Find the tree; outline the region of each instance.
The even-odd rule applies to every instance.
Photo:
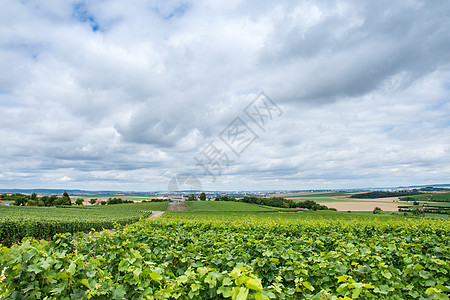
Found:
[[[37,193],[32,193],[31,196],[31,200],[36,201],[38,200],[37,195]]]
[[[206,194],[203,192],[202,192],[199,197],[199,200],[202,201],[206,201]]]
[[[417,208],[416,209],[412,209],[411,211],[413,215],[421,217],[424,217],[425,213],[423,209]]]
[[[128,203],[128,201],[126,200],[124,200],[120,198],[108,198],[107,203],[108,205],[115,204]],[[131,202],[133,202],[132,200]]]
[[[197,199],[194,194],[190,194],[187,200],[188,201],[197,201]]]
[[[373,211],[373,214],[383,214],[384,212],[381,208],[377,207],[375,207]]]
[[[92,206],[93,205],[97,202],[97,199],[95,198],[93,198],[89,200],[89,202]]]
[[[63,194],[62,199],[62,201],[60,201],[64,204],[62,205],[69,205],[73,204],[71,202],[71,200],[69,195],[66,190]]]
[[[77,198],[75,202],[77,205],[83,205],[84,199],[82,198]]]
[[[19,194],[15,194],[14,197],[14,204],[17,206],[24,206],[28,203],[29,199],[29,197],[25,195]]]

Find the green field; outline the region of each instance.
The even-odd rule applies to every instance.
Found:
[[[102,219],[116,219],[133,217],[142,215],[145,212],[158,211],[165,210],[168,202],[157,202],[151,203],[147,202],[145,203],[123,204],[100,206],[101,205],[89,206],[80,206],[50,207],[36,207],[30,206],[26,207],[8,206],[0,206],[0,219],[10,218],[31,219],[41,219],[64,220],[68,218],[77,219],[89,219],[93,220]]]
[[[116,223],[124,225],[138,221],[142,217],[146,217],[150,215],[152,211],[158,211],[165,210],[168,202],[157,202],[153,203],[143,203],[123,204],[100,206],[78,206],[56,207],[32,207],[0,206],[0,243],[6,244],[10,244],[21,239],[26,236],[32,236],[38,238],[48,238],[57,233],[96,230],[100,230],[114,227]]]
[[[239,202],[223,201],[185,201],[186,204],[190,212],[221,212],[219,211],[237,212],[241,211],[248,212],[265,212],[285,210],[287,209],[270,207]]]
[[[17,299],[53,298],[68,299],[315,299],[401,299],[410,298],[433,299],[447,299],[450,288],[450,223],[444,220],[417,218],[410,219],[399,216],[330,212],[266,213],[254,212],[166,212],[161,219],[153,220],[146,219],[116,230],[115,234],[104,232],[94,234],[60,235],[50,242],[27,239],[23,244],[3,249],[0,253],[0,269],[4,269],[4,278],[0,285],[0,298]]]
[[[287,199],[291,199],[295,202],[299,202],[309,200],[315,201],[317,203],[321,203],[340,202],[355,202],[355,200],[347,199],[329,198],[314,198],[299,197],[295,198],[289,198]]]
[[[297,221],[331,221],[376,221],[405,220],[405,218],[399,214],[384,214],[362,213],[354,213],[330,211],[305,211],[273,212],[259,213],[256,211],[251,213],[234,211],[235,212],[227,212],[225,211],[212,213],[203,211],[199,211],[195,212],[165,212],[163,219],[173,219],[194,220],[192,219],[205,220],[230,221],[245,220],[249,219],[258,222],[263,222],[272,221],[276,222]]]
[[[352,194],[353,193],[345,192],[324,192],[326,193],[308,194],[303,195],[289,196],[285,198],[307,198],[324,197],[333,197],[344,196],[348,196]]]
[[[430,201],[430,199],[434,199],[434,201],[445,202],[450,202],[450,193],[426,193],[428,194],[424,194],[409,196],[415,199],[417,201]]]

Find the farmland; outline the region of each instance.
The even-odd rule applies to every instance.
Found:
[[[92,229],[99,230],[113,228],[115,223],[123,225],[138,221],[141,217],[145,217],[150,215],[152,211],[166,210],[167,202],[158,202],[154,203],[146,203],[124,204],[101,206],[81,206],[59,207],[12,207],[0,206],[0,243],[7,244],[20,240],[26,236],[32,236],[38,238],[48,238],[57,233],[67,232],[88,231]]]
[[[105,231],[92,234],[59,234],[51,241],[24,240],[23,244],[1,249],[0,262],[6,276],[0,286],[0,295],[6,298],[38,298],[49,297],[85,299],[229,299],[308,299],[312,298],[329,299],[375,298],[390,299],[421,298],[448,299],[450,266],[450,226],[448,221],[422,218],[407,218],[397,215],[380,215],[337,212],[307,212],[293,213],[237,211],[244,203],[225,203],[215,207],[206,202],[197,202],[193,207],[198,211],[167,212],[157,220],[145,219],[125,227],[117,227],[115,235]],[[204,210],[215,208],[224,210],[213,212]]]
[[[194,201],[187,201],[186,203],[188,210],[192,212],[203,211],[217,212],[218,211],[226,211],[230,212],[235,211],[263,212],[278,211],[283,209],[277,208],[269,207],[240,202],[218,201],[208,201],[204,202]]]
[[[374,199],[367,199],[349,198],[355,193],[341,192],[308,193],[304,192],[303,193],[293,194],[288,194],[284,195],[289,199],[291,199],[295,202],[298,202],[308,200],[312,200],[320,204],[324,204],[330,208],[338,209],[338,211],[357,211],[362,212],[373,211],[375,207],[380,207],[384,211],[398,211],[399,206],[411,205],[406,202],[400,203],[398,197]]]
[[[427,194],[423,194],[410,196],[410,198],[412,198],[416,201],[428,201],[435,202],[433,201],[440,202],[450,202],[450,193],[425,193]]]
[[[292,195],[288,197],[290,198],[305,198],[324,197],[345,197],[351,195],[351,193],[347,192],[325,192],[321,193],[303,193],[296,195]]]

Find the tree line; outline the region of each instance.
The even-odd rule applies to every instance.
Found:
[[[38,197],[36,193],[32,193],[31,195],[27,195],[19,193],[9,195],[5,193],[0,196],[2,201],[8,201],[12,202],[15,206],[26,206],[24,205],[33,206],[44,206],[48,207],[53,206],[68,205],[72,205],[72,203],[69,195],[66,190],[61,197],[57,195],[46,196]]]
[[[349,197],[352,198],[371,199],[380,198],[396,197],[409,196],[423,194],[419,191],[417,190],[412,190],[410,191],[374,191],[366,193],[362,193],[354,194],[353,195]]]
[[[18,193],[9,195],[4,192],[0,197],[0,201],[7,201],[11,202],[14,206],[39,206],[46,207],[72,205],[71,199],[66,190],[61,197],[57,195],[46,196],[38,197],[36,193],[29,195]],[[134,203],[134,201],[120,198],[110,198],[106,201],[101,201],[99,204],[104,205],[108,204],[109,205],[127,203]],[[77,198],[74,203],[78,205],[83,205],[85,200],[82,198]],[[96,204],[99,200],[97,198],[93,198],[88,201],[92,205]]]
[[[327,206],[319,204],[312,200],[307,200],[298,202],[294,202],[292,199],[288,199],[281,197],[270,197],[266,198],[253,196],[247,196],[238,199],[234,197],[226,196],[217,196],[213,201],[226,201],[241,202],[253,204],[273,207],[286,208],[301,208],[311,210],[330,210]],[[206,197],[205,193],[201,193],[199,198],[197,199],[193,193],[188,197],[187,201],[198,201],[196,200],[205,201]]]

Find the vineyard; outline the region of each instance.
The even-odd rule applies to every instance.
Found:
[[[224,211],[231,212],[235,211],[237,212],[241,211],[252,212],[271,212],[284,210],[280,208],[271,207],[240,202],[222,201],[186,201],[187,208],[191,212],[199,212],[197,211],[207,212],[205,211],[212,212]]]
[[[116,229],[115,235],[106,231],[92,234],[59,234],[50,242],[24,238],[23,244],[1,249],[0,262],[5,277],[0,285],[0,295],[8,299],[132,299],[370,299],[448,299],[450,277],[450,226],[448,221],[422,218],[409,219],[398,216],[385,216],[328,212],[295,213],[221,212],[167,212],[159,220],[145,220]]]
[[[10,245],[26,236],[34,237],[39,239],[52,237],[55,233],[63,233],[68,232],[73,233],[81,231],[99,230],[113,228],[115,223],[124,225],[138,221],[142,217],[146,217],[150,215],[151,211],[164,210],[168,202],[158,202],[156,203],[145,203],[123,204],[107,206],[79,206],[57,207],[13,207],[0,206],[0,243],[6,245]]]

